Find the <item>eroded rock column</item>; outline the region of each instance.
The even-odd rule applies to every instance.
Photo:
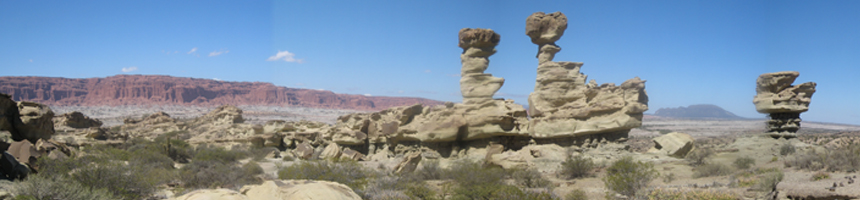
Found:
[[[538,60],[537,77],[534,92],[529,95],[529,113],[532,117],[529,127],[529,134],[535,138],[548,138],[571,137],[590,135],[625,136],[629,130],[640,126],[643,114],[647,109],[647,96],[644,89],[644,81],[637,77],[626,81],[619,86],[612,83],[599,85],[593,80],[586,84],[587,76],[579,71],[584,64],[580,62],[553,62],[554,55],[562,49],[554,43],[560,39],[567,27],[567,19],[565,15],[559,12],[548,14],[537,12],[528,17],[526,22],[526,33],[539,48],[537,56]]]
[[[817,84],[813,82],[809,82],[796,85],[791,85],[799,75],[799,72],[793,71],[783,71],[785,72],[766,73],[759,76],[756,82],[757,86],[756,90],[757,94],[753,100],[757,111],[760,113],[768,114],[770,118],[766,123],[767,130],[771,136],[776,138],[780,137],[791,138],[796,137],[796,133],[800,128],[800,113],[807,111]]]
[[[500,35],[489,29],[476,29],[464,28],[459,31],[459,45],[463,50],[461,57],[462,64],[460,85],[461,91],[465,104],[472,104],[492,100],[493,95],[501,88],[504,82],[504,78],[494,77],[483,72],[488,68],[489,62],[488,57],[492,55],[496,52],[494,47],[500,42]]]

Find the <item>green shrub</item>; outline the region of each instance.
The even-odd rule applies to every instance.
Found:
[[[776,187],[779,182],[783,180],[784,175],[781,171],[777,171],[775,172],[769,172],[764,174],[762,178],[761,178],[753,189],[759,190],[762,191],[772,191],[776,190]]]
[[[669,183],[675,180],[676,178],[674,173],[668,173],[670,174],[666,174],[661,178],[663,178],[663,182],[665,183]]]
[[[647,197],[648,199],[665,200],[732,200],[741,199],[741,197],[735,194],[727,192],[723,192],[710,190],[696,190],[674,189],[669,189],[659,188],[653,190],[648,193]]]
[[[230,188],[237,189],[246,184],[256,184],[262,182],[254,176],[263,171],[256,163],[248,163],[242,167],[238,166],[238,162],[223,162],[215,160],[194,160],[180,169],[180,175],[182,182],[182,186],[186,188]]]
[[[748,169],[755,164],[755,160],[754,159],[747,156],[743,157],[741,157],[736,159],[733,164],[734,164],[735,167],[739,169]]]
[[[789,143],[784,143],[780,148],[780,155],[784,156],[792,154],[796,152],[796,147],[793,145]]]
[[[589,158],[579,155],[575,155],[577,156],[569,157],[561,164],[562,170],[562,175],[567,178],[577,178],[589,176],[592,171],[596,166],[594,162]]]
[[[526,168],[522,169],[514,169],[511,173],[511,175],[517,185],[522,187],[529,188],[543,188],[548,187],[551,185],[550,181],[543,177],[540,172],[533,168]]]
[[[104,188],[93,188],[85,186],[78,182],[64,177],[49,177],[47,178],[40,174],[30,176],[25,180],[15,184],[11,190],[16,195],[14,199],[19,200],[43,200],[64,199],[68,199],[72,200],[76,199],[85,200],[106,200],[119,199]]]
[[[526,192],[514,186],[504,184],[503,181],[507,177],[507,173],[503,169],[496,167],[485,167],[480,163],[464,159],[454,162],[449,170],[446,170],[445,177],[454,180],[452,199],[551,199],[551,195],[546,192]]]
[[[685,158],[691,166],[696,166],[705,164],[705,160],[715,154],[713,150],[709,148],[698,148],[694,150],[690,152],[689,152]]]
[[[811,178],[812,181],[817,181],[830,178],[830,174],[826,172],[818,172],[814,174],[813,174]]]
[[[860,170],[860,144],[850,144],[850,145],[829,149],[824,152],[817,152],[813,150],[795,154],[793,157],[787,159],[784,163],[786,167],[795,167],[799,169],[803,169],[813,171],[817,171],[823,169],[832,172],[842,171],[847,172],[856,171]]]
[[[607,189],[628,197],[633,197],[637,191],[647,186],[647,185],[660,174],[653,168],[653,164],[634,161],[632,157],[626,156],[611,164],[606,170],[606,174],[603,180]]]
[[[578,188],[576,189],[575,189],[566,195],[564,199],[567,200],[588,200],[588,198],[585,191],[579,188]]]
[[[420,184],[408,184],[405,193],[407,196],[413,199],[432,200],[438,199],[435,191],[427,187],[427,185],[422,183],[418,183]]]
[[[496,167],[485,167],[480,163],[471,161],[467,159],[463,159],[454,162],[448,171],[444,174],[448,179],[452,179],[459,184],[464,185],[477,185],[490,183],[495,184],[500,184],[503,179],[507,176],[503,169]]]
[[[249,152],[237,149],[228,150],[222,147],[211,146],[207,145],[199,145],[195,150],[192,160],[207,161],[230,162],[234,162],[239,160],[248,156],[248,153]]]
[[[715,163],[711,163],[709,164],[701,165],[694,168],[693,178],[707,177],[716,176],[721,176],[731,174],[733,170],[729,167],[723,164]]]
[[[317,160],[315,161],[304,161],[279,169],[278,174],[278,178],[283,179],[300,179],[323,180],[336,182],[344,184],[357,191],[364,189],[369,180],[373,175],[370,171],[366,169],[357,162],[349,160],[339,160],[335,161],[323,160]]]
[[[422,167],[416,171],[416,174],[424,180],[438,180],[443,178],[443,169],[440,168],[438,160],[426,160],[426,159],[421,161],[421,165]]]

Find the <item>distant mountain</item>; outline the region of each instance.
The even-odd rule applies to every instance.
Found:
[[[701,104],[699,105],[691,105],[687,107],[682,106],[677,108],[661,108],[656,111],[654,115],[663,117],[684,118],[705,118],[728,119],[744,119],[730,112],[725,110],[718,106],[709,104]]]
[[[160,75],[118,75],[104,78],[88,78],[84,79],[45,77],[0,77],[0,93],[10,94],[15,101],[31,101],[51,105],[113,106],[120,105],[184,105],[215,106],[224,104],[243,105],[268,105],[360,110],[382,110],[390,107],[416,104],[437,105],[443,102],[423,98],[370,96],[345,94],[337,94],[330,91],[281,87],[271,83],[259,82],[232,82],[207,79],[176,77]]]

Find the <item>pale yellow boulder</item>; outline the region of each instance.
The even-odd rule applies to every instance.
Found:
[[[181,196],[174,198],[174,200],[250,200],[246,196],[239,193],[235,191],[227,189],[199,189],[201,190],[196,190]]]
[[[349,200],[358,200],[362,199],[352,189],[340,183],[314,180],[276,180],[274,181],[267,181],[260,185],[251,185],[245,186],[240,189],[241,193],[245,195],[250,199],[261,200]]]
[[[693,150],[694,146],[694,139],[689,134],[676,132],[673,132],[653,139],[655,146],[651,148],[648,152],[655,153],[662,153],[671,156],[681,158],[685,157],[689,152]]]

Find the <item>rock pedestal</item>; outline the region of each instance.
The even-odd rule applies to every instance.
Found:
[[[637,77],[626,81],[619,87],[611,83],[599,85],[593,80],[586,85],[587,76],[579,71],[584,64],[580,62],[553,62],[554,55],[562,49],[554,43],[563,35],[567,25],[567,19],[565,15],[559,12],[548,14],[537,12],[527,18],[526,33],[531,38],[532,42],[539,46],[537,76],[535,90],[529,97],[529,112],[532,117],[529,126],[529,134],[535,138],[547,138],[574,137],[604,133],[616,135],[621,132],[623,136],[631,129],[641,126],[642,113],[648,109],[647,104],[648,99],[644,89],[645,83]]]
[[[799,75],[799,72],[793,71],[783,71],[785,72],[766,73],[759,76],[757,80],[756,95],[753,100],[757,111],[760,113],[768,114],[770,119],[766,123],[767,130],[772,137],[782,137],[791,138],[796,137],[796,133],[800,128],[800,113],[807,111],[817,84],[813,82],[809,82],[796,85],[791,85]]]
[[[461,93],[464,99],[464,103],[470,104],[488,100],[492,100],[493,95],[501,88],[504,82],[504,78],[494,77],[483,72],[488,68],[489,62],[488,57],[492,55],[497,51],[494,48],[500,40],[500,35],[489,29],[476,29],[464,28],[459,31],[459,45],[463,50],[461,57],[462,68],[461,69],[461,78],[460,83]]]

